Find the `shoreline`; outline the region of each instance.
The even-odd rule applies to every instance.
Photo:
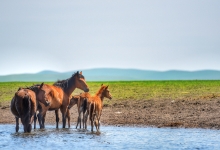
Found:
[[[122,127],[120,126],[145,127],[152,127],[161,128],[165,127],[182,128],[190,128],[213,129],[220,129],[220,117],[219,113],[220,109],[220,100],[219,96],[214,98],[197,100],[141,100],[119,100],[115,101],[111,104],[104,105],[102,114],[101,119],[101,126],[115,126]],[[0,107],[0,124],[15,124],[15,120],[10,110],[9,105],[5,105]],[[70,109],[71,123],[71,129],[75,126],[78,114],[76,105]],[[50,124],[55,126],[55,111],[48,111],[46,116],[45,125]],[[60,111],[59,114],[60,120],[59,124],[59,128],[61,128],[62,120]],[[90,122],[88,120],[87,125],[90,126]],[[90,128],[87,129],[90,130]]]

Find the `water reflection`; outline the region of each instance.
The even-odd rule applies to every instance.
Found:
[[[23,133],[22,127],[20,127],[20,132],[16,133],[15,130],[15,125],[0,125],[0,149],[58,149],[62,148],[69,149],[220,149],[220,130],[196,129],[187,129],[179,128],[181,129],[163,128],[137,127],[125,127],[103,126],[101,128],[101,134],[99,135],[93,134],[89,131],[81,130],[74,129],[74,127],[69,129],[55,129],[55,125],[47,125],[44,130],[38,128],[30,133]]]

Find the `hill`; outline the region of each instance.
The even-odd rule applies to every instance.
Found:
[[[87,81],[112,81],[143,80],[220,80],[220,71],[212,70],[189,71],[169,70],[171,71],[152,71],[148,70],[126,69],[113,69],[101,68],[99,69],[94,69],[82,70],[85,77]],[[59,79],[60,80],[69,78],[76,71],[66,72],[62,72],[64,73],[53,71],[46,70],[41,72],[33,74],[20,74],[8,75],[0,76],[0,82],[19,81],[55,81]]]

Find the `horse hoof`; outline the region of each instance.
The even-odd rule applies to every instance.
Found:
[[[98,131],[97,130],[96,135],[100,135],[101,133],[102,132]]]

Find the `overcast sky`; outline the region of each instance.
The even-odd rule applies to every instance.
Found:
[[[43,1],[43,0],[34,1],[26,0],[19,1],[15,0],[0,1],[0,75],[20,73],[35,73],[44,70],[52,70],[60,72],[96,68],[129,68],[164,71],[169,70],[187,70],[192,71],[206,69],[213,69],[220,70],[220,0],[168,0],[164,1],[160,0],[92,0],[86,1],[66,0],[62,1],[52,0]]]

